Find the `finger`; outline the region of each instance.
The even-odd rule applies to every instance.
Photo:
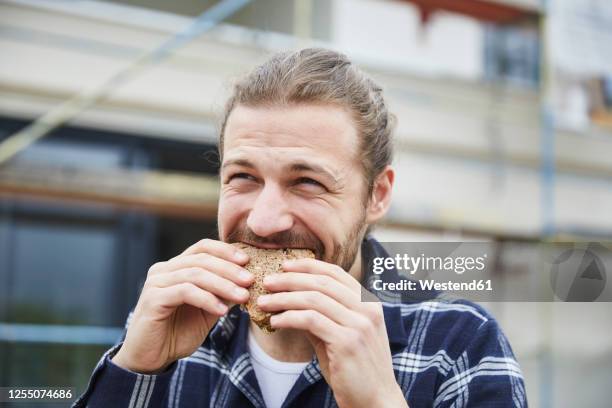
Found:
[[[319,292],[311,291],[305,291],[301,292],[285,292],[263,295],[258,298],[258,305],[263,311],[274,312],[289,310],[314,310],[330,319],[341,326],[351,327],[360,320],[364,320],[365,318],[347,308],[332,298]]]
[[[340,267],[339,266],[315,259],[305,258],[301,259],[291,260],[287,260],[283,262],[283,270],[287,272],[300,272],[305,273],[325,275],[332,278],[355,291],[361,291],[361,286],[358,281]]]
[[[289,328],[306,331],[311,333],[322,340],[327,343],[333,343],[339,341],[337,340],[348,334],[348,330],[332,321],[332,320],[318,312],[313,310],[289,310],[272,316],[270,320],[271,326],[276,329],[281,328]]]
[[[199,241],[188,248],[179,256],[186,255],[190,255],[198,253],[206,253],[228,261],[237,263],[240,265],[245,265],[248,261],[249,257],[245,252],[230,244],[220,241],[206,238]]]
[[[192,267],[171,272],[173,273],[160,274],[152,277],[147,280],[147,285],[161,288],[168,287],[184,283],[190,283],[204,290],[212,293],[218,297],[228,301],[239,303],[243,303],[247,301],[249,297],[249,293],[247,289],[237,285],[231,281],[204,269],[196,267]]]
[[[250,272],[235,263],[209,254],[202,253],[192,254],[193,255],[180,256],[167,261],[159,273],[164,273],[173,272],[179,269],[194,267],[205,269],[214,273],[239,285],[246,287],[251,285],[254,279],[254,275]]]
[[[174,308],[186,304],[202,309],[214,315],[221,316],[227,312],[228,307],[223,303],[213,294],[199,288],[191,283],[186,282],[169,287],[163,288],[158,288],[153,292],[161,307]]]
[[[360,306],[360,292],[356,293],[351,290],[336,280],[326,275],[316,275],[305,273],[289,272],[272,274],[265,277],[263,282],[266,289],[271,292],[306,291],[314,291],[319,292],[331,297],[338,302],[352,310],[354,310]]]

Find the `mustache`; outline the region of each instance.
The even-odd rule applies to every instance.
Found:
[[[266,237],[259,236],[246,226],[242,227],[237,227],[228,234],[226,240],[228,243],[243,242],[256,246],[259,244],[270,244],[279,246],[283,248],[298,248],[309,249],[313,251],[317,259],[323,259],[325,249],[323,243],[315,237],[309,234],[299,234],[293,231],[282,231]]]

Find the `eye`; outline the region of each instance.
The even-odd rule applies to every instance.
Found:
[[[310,178],[304,177],[302,177],[296,180],[296,184],[309,184],[322,187],[322,184],[317,181]]]
[[[227,177],[225,184],[229,183],[234,180],[257,181],[255,177],[247,173],[236,173]]]
[[[319,182],[313,179],[306,177],[300,177],[295,181],[295,185],[307,191],[312,192],[321,193],[327,191],[325,186]]]

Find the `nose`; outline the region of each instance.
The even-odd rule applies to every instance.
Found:
[[[277,185],[270,183],[266,183],[255,201],[247,219],[247,225],[254,233],[261,237],[267,237],[276,233],[292,229],[294,221],[281,188]]]

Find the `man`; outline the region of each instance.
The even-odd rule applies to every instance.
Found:
[[[218,218],[220,240],[200,240],[175,258],[151,266],[137,305],[128,320],[125,339],[106,353],[95,370],[87,391],[74,406],[103,407],[392,407],[526,406],[522,375],[507,342],[493,318],[481,308],[467,302],[425,302],[401,305],[361,301],[361,283],[368,282],[367,262],[374,256],[384,256],[384,249],[366,233],[389,209],[394,176],[391,141],[392,119],[382,95],[382,90],[342,55],[322,48],[276,55],[237,84],[226,108],[220,132],[221,184]],[[229,243],[242,242],[263,248],[309,248],[317,258],[284,262],[284,273],[267,278],[264,283],[271,294],[258,298],[262,310],[276,313],[270,321],[275,333],[265,335],[236,304],[246,303],[253,276],[243,268],[249,257]]]

